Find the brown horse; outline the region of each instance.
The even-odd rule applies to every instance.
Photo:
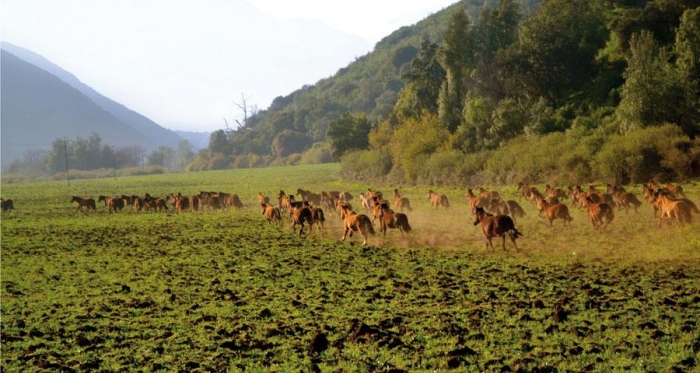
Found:
[[[0,198],[0,208],[3,212],[7,212],[10,210],[14,209],[13,201],[12,199],[8,199]]]
[[[262,205],[263,204],[269,204],[270,200],[269,197],[264,195],[263,193],[259,192],[257,197],[258,199],[258,203]]]
[[[605,231],[606,227],[613,221],[614,217],[614,211],[611,206],[604,202],[596,202],[590,197],[585,197],[584,201],[586,202],[588,211],[588,215],[595,230],[602,226],[602,231]]]
[[[267,203],[261,204],[262,212],[268,222],[268,224],[273,223],[279,227],[283,227],[282,226],[281,214],[279,208]]]
[[[629,192],[620,191],[614,194],[615,203],[619,210],[625,209],[625,213],[629,211],[630,207],[634,208],[635,212],[638,212],[638,209],[642,204],[634,194]]]
[[[91,209],[96,212],[96,204],[94,199],[92,198],[86,197],[72,196],[72,198],[70,202],[75,202],[79,205],[77,205],[77,210],[86,213]]]
[[[314,223],[317,227],[320,233],[321,231],[322,234],[324,227],[325,217],[324,212],[322,208],[309,206],[307,202],[307,206],[311,208],[310,209],[312,214],[312,219]]]
[[[296,194],[300,196],[302,200],[307,201],[313,205],[317,206],[322,204],[321,203],[321,194],[318,194],[299,188],[298,189]]]
[[[429,189],[428,194],[428,199],[430,200],[431,206],[436,208],[435,209],[437,210],[439,206],[443,206],[445,209],[449,211],[450,207],[450,205],[447,197],[444,193],[440,195],[435,192]]]
[[[352,237],[353,232],[360,232],[364,239],[363,246],[367,244],[367,240],[368,234],[374,235],[375,233],[372,223],[368,216],[364,214],[358,214],[351,210],[351,209],[348,205],[344,205],[342,209],[341,217],[343,221],[344,233],[341,240],[344,241],[348,235]]]
[[[383,238],[385,239],[387,230],[388,228],[395,229],[399,229],[402,237],[404,233],[409,234],[412,229],[409,223],[408,219],[406,215],[402,213],[396,213],[390,209],[388,203],[382,203],[380,207],[381,207],[380,223],[380,231],[383,232]]]
[[[667,218],[671,221],[675,218],[681,227],[684,227],[685,223],[692,224],[692,213],[700,213],[700,212],[694,202],[686,198],[672,198],[665,194],[657,192],[655,203],[660,213],[659,221],[659,225],[661,225],[662,221]]]
[[[482,227],[482,231],[486,240],[486,249],[492,252],[494,251],[492,240],[495,237],[503,237],[503,248],[505,251],[505,238],[506,234],[509,236],[516,250],[519,251],[516,241],[517,237],[523,235],[515,227],[512,219],[506,215],[497,215],[495,216],[487,213],[483,207],[477,207],[475,212],[476,216],[474,223],[475,226],[481,222]]]
[[[364,208],[365,212],[370,212],[372,208],[371,207],[371,197],[367,196],[363,193],[360,193],[360,198],[362,207]]]
[[[313,214],[309,206],[303,206],[296,209],[292,212],[292,222],[293,220],[292,230],[295,230],[297,224],[301,225],[300,226],[299,236],[301,237],[303,233],[304,226],[307,222],[309,226],[309,231],[311,231],[314,223]]]
[[[547,200],[539,199],[538,202],[538,207],[543,204],[545,216],[549,222],[550,229],[553,229],[553,220],[558,219],[563,220],[565,226],[570,227],[573,219],[570,215],[568,207],[566,205],[559,203],[554,203],[550,204]]]
[[[405,209],[411,212],[412,208],[410,204],[410,200],[406,197],[401,196],[398,190],[399,189],[394,189],[394,205],[397,210],[402,211]]]
[[[475,214],[477,207],[488,207],[492,201],[486,197],[482,196],[478,196],[473,193],[472,189],[467,189],[465,196],[468,199],[472,213]],[[495,200],[500,200],[498,199],[492,199]]]

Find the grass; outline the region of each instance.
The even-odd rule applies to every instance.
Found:
[[[518,240],[523,252],[503,251],[497,241],[495,254],[487,254],[461,189],[442,189],[452,202],[451,212],[429,208],[426,188],[385,185],[346,184],[338,179],[338,165],[325,165],[84,180],[2,185],[2,197],[14,199],[16,210],[1,215],[1,295],[2,371],[17,371],[294,371],[395,372],[524,370],[529,371],[686,371],[698,368],[700,301],[700,234],[696,227],[659,226],[647,204],[636,214],[619,212],[605,235],[593,230],[584,212],[572,209],[573,227],[565,230],[558,220],[552,232],[531,204],[522,203],[528,215],[515,224],[525,235]],[[258,191],[274,197],[281,189],[293,194],[298,187],[315,191],[345,189],[357,195],[369,187],[390,193],[396,186],[410,199],[415,211],[407,213],[414,231],[410,239],[402,239],[396,230],[370,238],[370,246],[362,247],[358,237],[343,243],[341,225],[329,211],[325,230],[300,238],[286,226],[281,230],[267,224],[255,205]],[[201,189],[238,193],[248,206],[241,210],[177,214],[124,212],[110,215],[102,205],[97,213],[81,214],[68,202],[70,195],[198,193]],[[698,202],[699,186],[683,185],[691,198]],[[513,198],[515,187],[496,187],[506,198]],[[327,344],[317,342],[320,334],[326,337]]]

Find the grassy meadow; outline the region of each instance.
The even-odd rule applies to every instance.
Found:
[[[585,212],[571,207],[572,227],[566,229],[558,219],[552,230],[529,201],[520,202],[528,215],[515,223],[524,236],[517,241],[521,251],[515,252],[509,240],[504,251],[500,239],[494,240],[495,253],[486,253],[481,227],[475,227],[464,189],[348,184],[339,179],[338,164],[201,172],[1,185],[1,197],[13,199],[16,210],[1,213],[0,302],[1,367],[3,372],[87,371],[112,372],[150,371],[215,372],[351,372],[520,371],[525,372],[646,371],[671,372],[700,370],[700,214],[692,226],[660,225],[646,201],[637,213],[619,211],[605,233],[594,231]],[[406,212],[414,232],[407,238],[390,229],[385,240],[378,231],[364,248],[359,235],[340,241],[343,232],[339,218],[327,210],[324,231],[315,230],[300,238],[286,215],[283,229],[267,224],[256,203],[258,191],[275,199],[281,189],[291,195],[299,188],[313,191],[344,190],[353,193],[355,210],[361,212],[359,193],[373,187],[390,197],[394,187],[409,198],[414,211]],[[148,213],[130,210],[110,214],[102,204],[89,214],[78,212],[70,196],[196,194],[203,190],[237,193],[246,205],[242,210]],[[449,196],[451,211],[430,208],[427,189]],[[682,184],[689,198],[700,204],[700,185],[696,181]],[[500,192],[502,198],[518,200],[515,186],[483,186]],[[640,185],[627,187],[642,200]]]

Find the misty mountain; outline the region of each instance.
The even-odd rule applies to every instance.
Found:
[[[86,138],[93,132],[98,132],[104,143],[116,146],[142,146],[147,152],[163,145],[175,147],[182,138],[174,132],[160,126],[149,119],[102,95],[78,80],[75,76],[52,63],[40,55],[8,43],[2,42],[2,164],[4,165],[17,158],[21,158],[28,149],[48,149],[53,141],[58,138],[74,139],[77,135]]]
[[[179,131],[175,131],[180,137],[188,141],[192,146],[193,151],[195,152],[201,149],[204,149],[208,147],[209,142],[211,134],[210,132],[201,132]]]

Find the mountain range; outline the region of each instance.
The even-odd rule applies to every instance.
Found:
[[[162,146],[176,147],[183,138],[190,140],[195,149],[206,147],[205,140],[209,134],[189,133],[177,133],[161,126],[144,116],[104,96],[82,82],[72,74],[32,51],[2,41],[0,58],[1,70],[1,104],[0,119],[1,161],[3,166],[16,159],[22,158],[28,150],[48,150],[55,139],[73,139],[79,136],[85,139],[93,133],[98,133],[103,143],[119,147],[126,146],[139,146],[148,152]]]

